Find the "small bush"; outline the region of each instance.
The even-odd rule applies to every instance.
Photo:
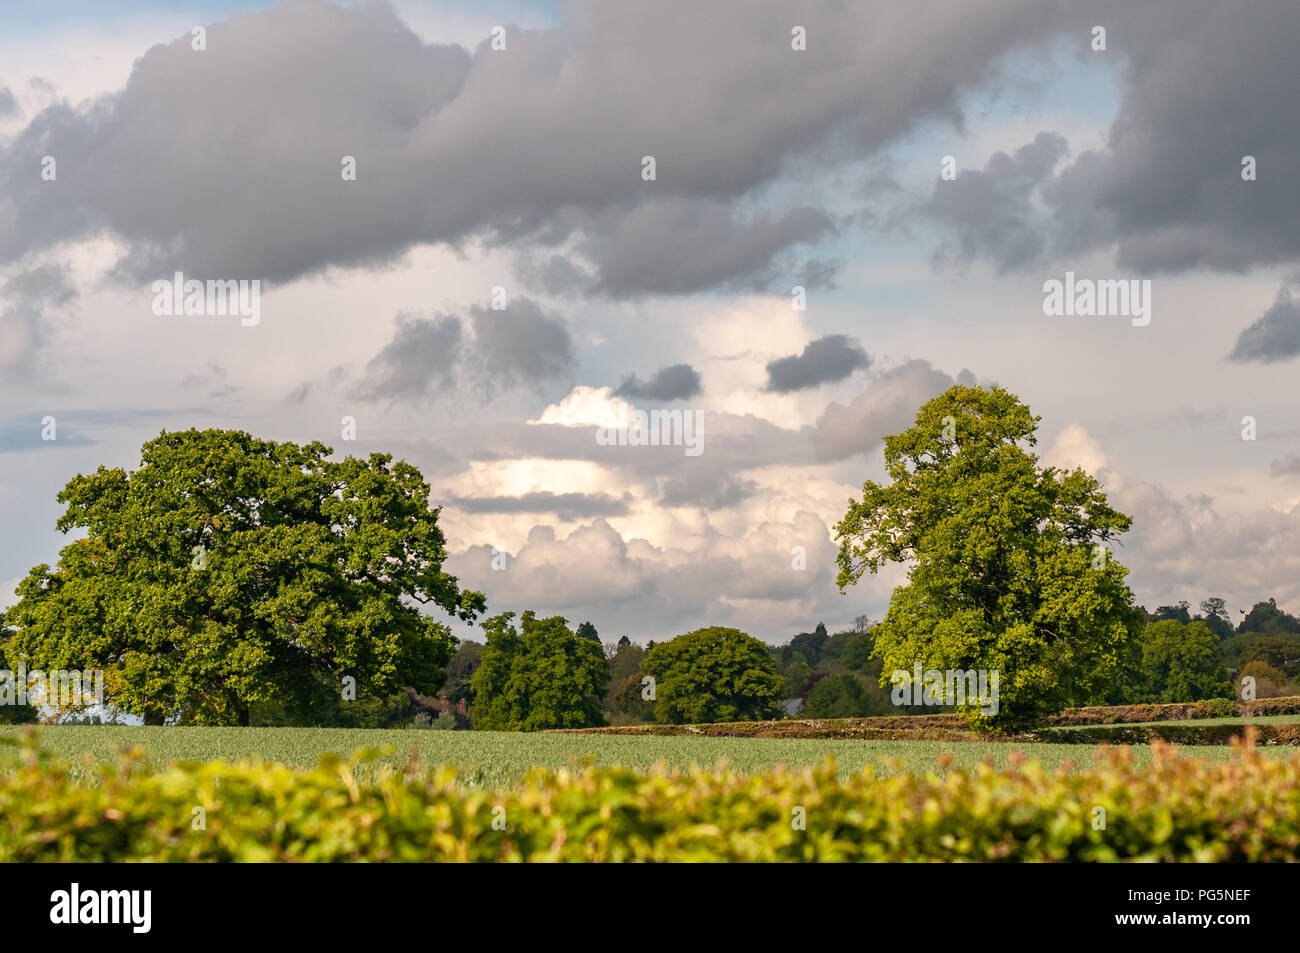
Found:
[[[1225,718],[1232,717],[1234,713],[1234,703],[1232,699],[1224,698],[1215,698],[1206,700],[1202,704],[1209,713],[1210,717],[1219,718]]]

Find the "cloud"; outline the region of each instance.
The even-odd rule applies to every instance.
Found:
[[[919,406],[954,385],[954,379],[933,367],[926,361],[917,359],[885,372],[846,406],[833,401],[817,420],[813,433],[813,443],[820,461],[833,461],[878,450],[884,437],[903,431],[913,423]]]
[[[1175,496],[1162,486],[1148,482],[1136,482],[1127,489],[1111,494],[1111,503],[1134,518],[1133,528],[1115,555],[1131,571],[1130,582],[1140,601],[1148,605],[1168,604],[1184,597],[1194,603],[1209,595],[1223,596],[1234,606],[1247,609],[1257,600],[1276,595],[1280,605],[1296,608],[1300,600],[1300,506],[1283,509],[1266,507],[1240,512],[1220,512],[1212,498],[1203,495]]]
[[[463,585],[486,592],[491,606],[533,608],[540,614],[592,619],[602,632],[626,634],[635,639],[662,639],[706,625],[736,625],[767,642],[784,641],[807,619],[820,613],[833,620],[842,602],[833,588],[835,550],[826,524],[806,510],[785,521],[762,522],[740,537],[711,533],[691,541],[691,548],[652,547],[645,539],[626,539],[600,517],[561,538],[551,526],[534,526],[523,545],[507,559],[505,572],[492,571],[492,547],[476,546],[451,558],[447,567]],[[799,572],[792,567],[792,548],[805,548],[807,569]]]
[[[719,478],[716,473],[696,470],[673,477],[665,478],[659,481],[659,501],[663,506],[672,507],[687,506],[704,508],[710,511],[720,510],[735,506],[753,497],[758,492],[758,485],[755,481],[735,476],[723,476]]]
[[[74,447],[89,446],[97,443],[78,428],[74,429],[74,425],[59,422],[60,417],[66,419],[66,415],[57,415],[56,420],[56,440],[45,440],[42,435],[44,428],[41,417],[8,420],[0,423],[0,453],[12,453],[43,449],[58,449],[64,447]]]
[[[0,368],[22,368],[28,364],[48,333],[48,311],[65,305],[77,296],[67,267],[61,265],[47,264],[15,272],[0,288],[0,308]]]
[[[562,321],[544,313],[534,301],[519,297],[499,311],[478,306],[470,307],[467,321],[453,315],[439,315],[429,318],[399,314],[397,329],[389,343],[367,363],[363,379],[354,388],[354,393],[363,400],[420,400],[464,386],[476,388],[484,399],[490,399],[498,393],[521,387],[536,387],[549,380],[572,373],[576,362],[570,335]],[[466,326],[473,329],[473,338],[465,338]]]
[[[562,321],[544,313],[536,303],[526,298],[517,298],[501,311],[474,306],[470,311],[474,334],[472,356],[480,384],[488,394],[517,387],[536,387],[546,381],[573,373],[576,362],[569,332]]]
[[[540,425],[570,427],[615,427],[632,406],[627,402],[617,398],[609,387],[596,388],[580,385],[575,387],[560,402],[547,406],[536,420],[527,421],[529,425]]]
[[[1066,140],[1058,135],[1044,132],[1010,156],[1004,152],[995,153],[982,170],[963,170],[951,181],[938,180],[926,210],[932,218],[956,234],[956,247],[947,244],[936,253],[935,260],[956,259],[969,261],[981,256],[993,259],[1002,273],[1035,262],[1045,253],[1047,225],[1034,208],[1034,191],[1048,181],[1055,167],[1068,151]]]
[[[660,401],[670,401],[690,398],[698,395],[701,391],[701,379],[699,374],[690,364],[677,364],[661,368],[648,381],[642,382],[635,373],[626,377],[615,393],[630,398]]]
[[[557,254],[563,245],[591,260],[595,288],[614,297],[760,285],[778,274],[825,274],[829,263],[795,252],[835,230],[829,210],[783,199],[778,188],[804,160],[848,164],[883,148],[929,117],[960,121],[960,95],[989,74],[997,58],[1022,44],[1072,27],[1055,8],[1028,0],[989,0],[976,15],[957,0],[944,0],[926,17],[911,16],[907,0],[872,6],[723,1],[693,11],[691,29],[656,0],[628,0],[615,12],[596,0],[568,4],[563,25],[551,30],[507,29],[508,52],[423,43],[384,1],[344,7],[314,0],[295,0],[207,25],[207,50],[196,54],[187,34],[142,52],[123,89],[76,106],[61,102],[44,109],[0,149],[0,263],[62,241],[107,233],[128,244],[117,274],[138,283],[181,269],[194,276],[287,281],[331,267],[390,263],[418,244],[484,241]],[[41,183],[29,157],[48,154],[76,173]],[[795,21],[808,30],[809,52],[792,52],[788,37]],[[656,157],[656,180],[642,181],[642,156]],[[344,155],[357,160],[356,181],[340,177]],[[554,280],[581,278],[584,267],[549,272]],[[918,64],[915,50],[942,50]]]
[[[17,115],[20,111],[16,100],[11,90],[6,87],[0,87],[0,117]]]
[[[822,337],[809,343],[801,354],[788,356],[769,362],[766,367],[768,378],[767,391],[785,393],[816,387],[822,384],[842,380],[857,370],[869,366],[869,357],[857,341],[842,333]]]
[[[462,329],[460,320],[453,316],[442,315],[429,319],[404,314],[397,317],[397,329],[392,339],[367,365],[364,379],[357,389],[358,396],[366,400],[396,400],[419,399],[438,393],[450,386],[462,350]]]
[[[748,220],[737,219],[724,203],[674,199],[646,204],[620,216],[607,228],[601,228],[586,250],[598,264],[601,277],[595,290],[618,296],[652,293],[684,294],[717,287],[761,288],[775,279],[774,257],[795,244],[811,243],[834,229],[827,213],[807,207],[793,209],[776,218],[760,215]]]
[[[1188,16],[1176,31],[1169,29],[1169,12],[1163,4],[1107,4],[1096,10],[1095,22],[1105,24],[1111,49],[1101,55],[1118,58],[1119,107],[1103,149],[1084,150],[1056,171],[1067,150],[1065,138],[1046,130],[1013,154],[997,153],[984,169],[960,172],[953,182],[939,182],[920,210],[950,234],[935,253],[935,262],[989,260],[1001,273],[1069,260],[1097,251],[1114,253],[1117,267],[1142,274],[1181,273],[1197,269],[1235,272],[1297,261],[1300,250],[1300,124],[1279,119],[1296,115],[1290,91],[1300,85],[1300,61],[1291,54],[1297,13],[1291,0],[1258,0],[1248,18],[1209,0],[1200,0],[1180,9]],[[1243,180],[1243,163],[1249,156],[1255,164],[1255,179]],[[1208,123],[1214,123],[1214,137],[1205,138]]]
[[[1295,454],[1288,454],[1280,458],[1274,459],[1270,464],[1270,474],[1276,476],[1295,476],[1300,475],[1300,457]]]
[[[616,516],[625,514],[628,509],[627,499],[617,499],[607,494],[557,493],[542,491],[513,496],[475,497],[450,497],[448,503],[468,513],[482,514],[555,513],[562,521],[574,521],[599,516]]]
[[[1109,461],[1100,444],[1081,423],[1072,423],[1063,429],[1042,457],[1042,461],[1045,465],[1068,471],[1079,468],[1096,477],[1109,466]]]
[[[0,580],[0,610],[9,609],[18,602],[18,597],[15,592],[16,589],[26,576]]]
[[[1256,361],[1266,363],[1288,360],[1300,354],[1300,301],[1296,300],[1288,288],[1282,287],[1273,305],[1255,322],[1241,331],[1227,359],[1238,362]]]

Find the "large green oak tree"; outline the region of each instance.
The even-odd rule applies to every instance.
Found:
[[[269,701],[301,711],[340,698],[352,687],[359,697],[382,697],[408,686],[427,694],[438,689],[455,642],[448,626],[420,612],[423,605],[469,621],[485,607],[482,594],[459,590],[456,579],[442,570],[448,552],[420,470],[383,453],[332,462],[330,447],[266,441],[238,431],[193,430],[163,434],[143,446],[141,469],[104,468],[72,479],[57,497],[67,508],[57,524],[61,531],[85,531],[62,550],[57,568],[38,564],[18,587],[19,602],[4,615],[13,632],[4,649],[7,659],[45,668],[103,668],[110,703],[151,723],[247,724],[252,704]]]
[[[1004,389],[956,386],[921,406],[913,426],[883,442],[889,485],[867,482],[838,525],[838,584],[842,590],[891,562],[910,566],[907,584],[894,589],[887,617],[873,632],[884,683],[898,670],[998,672],[1000,696],[997,715],[981,715],[977,704],[963,705],[963,713],[975,727],[998,731],[1031,725],[1071,704],[1080,704],[1115,683],[1129,638],[1142,628],[1142,617],[1125,582],[1127,571],[1111,554],[1113,542],[1130,527],[1131,519],[1110,506],[1096,479],[1079,468],[1068,472],[1040,465],[1034,452],[1038,420],[1025,404]]]

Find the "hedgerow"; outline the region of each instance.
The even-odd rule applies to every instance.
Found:
[[[1042,733],[1041,737],[1052,742],[1097,745],[1102,743],[1117,744],[1149,744],[1157,742],[1185,745],[1224,745],[1251,729],[1256,744],[1300,746],[1300,723],[1264,723],[1248,726],[1240,724],[1201,724],[1190,720],[1184,723],[1159,725],[1111,725],[1089,726]]]
[[[797,719],[699,724],[654,724],[565,730],[571,733],[627,735],[698,735],[716,737],[851,739],[870,740],[906,739],[955,741],[980,739],[981,735],[968,729],[967,721],[962,715],[949,713],[928,715],[893,715],[852,718]],[[1144,722],[1300,714],[1300,697],[1280,697],[1242,702],[1229,699],[1210,699],[1202,702],[1073,708],[1047,719],[1043,727],[1104,726]],[[1167,736],[1165,740],[1201,744],[1226,744],[1231,736],[1241,734],[1240,726],[1235,732],[1214,731],[1200,738],[1195,732]],[[1068,739],[1075,742],[1085,737],[1094,743],[1105,739],[1144,743],[1163,736],[1143,731],[1121,736],[1080,736]],[[1002,736],[1011,740],[1066,740],[1055,734],[1045,735],[1040,730]],[[1294,743],[1284,740],[1273,743]]]
[[[348,761],[328,756],[310,770],[263,762],[174,764],[156,771],[129,756],[116,766],[100,766],[96,784],[69,779],[66,763],[40,752],[29,738],[0,757],[0,861],[864,861],[1290,861],[1300,847],[1300,755],[1287,761],[1266,758],[1244,745],[1230,763],[1208,764],[1160,748],[1149,766],[1136,767],[1129,749],[1104,750],[1094,767],[1073,775],[1020,761],[1007,768],[874,776],[870,771],[838,781],[834,766],[741,774],[723,767],[686,772],[659,767],[645,773],[613,768],[532,772],[520,785],[497,792],[465,788],[451,768],[408,767],[362,782],[356,768],[374,753],[361,752]]]

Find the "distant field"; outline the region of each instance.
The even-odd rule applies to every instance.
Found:
[[[649,736],[288,728],[224,728],[93,726],[52,726],[39,729],[40,746],[74,762],[73,776],[84,773],[83,761],[111,761],[127,746],[142,746],[152,763],[160,766],[171,760],[237,760],[254,757],[296,766],[313,766],[324,752],[346,756],[361,748],[392,748],[376,762],[376,767],[401,767],[416,747],[425,765],[451,763],[470,771],[462,780],[479,787],[499,788],[513,784],[534,766],[557,768],[588,762],[644,769],[660,759],[675,767],[712,766],[723,760],[746,774],[784,763],[794,766],[813,765],[833,755],[843,778],[873,764],[882,775],[895,770],[881,762],[897,760],[899,770],[914,773],[937,770],[937,758],[946,754],[954,758],[948,770],[973,768],[990,755],[996,767],[1003,767],[1013,752],[1019,752],[1053,770],[1068,762],[1086,768],[1092,761],[1092,748],[1076,744],[814,739],[777,739],[683,736]],[[1180,753],[1211,761],[1227,761],[1233,750],[1227,746],[1181,745]],[[1139,765],[1151,762],[1151,748],[1134,746],[1133,757]],[[1264,748],[1266,757],[1284,759],[1296,752],[1294,748]],[[0,738],[18,738],[22,728],[0,727]]]

